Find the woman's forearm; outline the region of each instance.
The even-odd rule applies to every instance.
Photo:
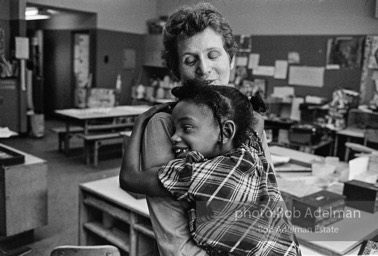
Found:
[[[162,107],[155,107],[151,111],[150,109],[148,113],[144,113],[135,121],[133,129],[132,134],[127,144],[122,161],[120,173],[120,185],[122,189],[133,192],[146,194],[152,196],[163,196],[169,194],[164,187],[163,187],[158,179],[157,174],[158,167],[152,168],[143,172],[140,171],[141,155],[140,157],[142,139],[144,130],[147,123],[150,117],[158,111]]]

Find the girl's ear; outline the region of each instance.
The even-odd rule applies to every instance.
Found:
[[[222,127],[223,139],[223,144],[225,144],[232,141],[235,135],[236,130],[236,126],[233,120],[228,120],[224,122]]]

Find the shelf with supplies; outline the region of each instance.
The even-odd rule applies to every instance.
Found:
[[[119,187],[118,176],[113,177],[81,184],[79,192],[80,196],[79,221],[79,242],[81,245],[112,244],[118,247],[122,252],[132,256],[141,255],[149,255],[153,254],[154,234],[151,226],[147,204],[145,198],[138,199],[130,194],[124,191]]]

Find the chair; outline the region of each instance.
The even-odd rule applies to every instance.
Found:
[[[51,256],[119,256],[121,255],[119,250],[117,247],[110,245],[104,245],[86,246],[64,245],[63,246],[59,246],[54,248],[50,255]]]
[[[365,128],[364,133],[364,139],[363,144],[348,142],[345,143],[346,150],[345,151],[345,161],[348,161],[351,151],[369,154],[374,152],[378,152],[378,150],[368,146],[370,146],[372,142],[373,143],[378,145],[378,129]]]

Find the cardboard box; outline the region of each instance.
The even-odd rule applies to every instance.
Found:
[[[378,188],[377,184],[369,183],[357,180],[352,180],[344,183],[344,188],[343,193],[346,197],[346,205],[353,208],[365,211],[371,213],[375,213],[378,209]]]
[[[304,197],[298,199],[294,198],[293,200],[292,217],[292,224],[302,227],[307,228],[314,231],[318,227],[324,227],[343,219],[344,214],[345,202],[345,196],[340,195],[326,190],[322,190]]]

